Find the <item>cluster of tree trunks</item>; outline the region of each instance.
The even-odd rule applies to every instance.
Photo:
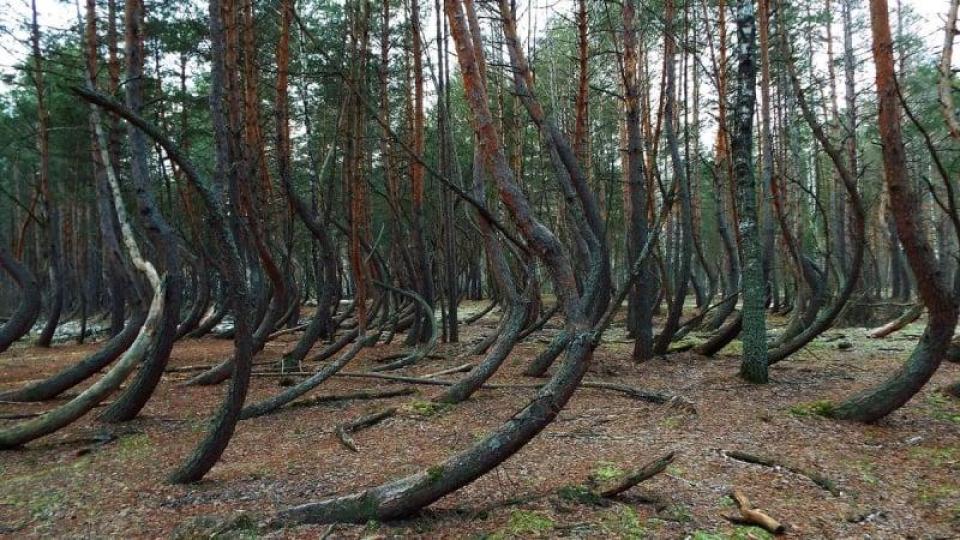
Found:
[[[926,330],[900,371],[829,409],[835,418],[874,423],[919,393],[949,353],[958,315],[960,223],[950,172],[926,123],[914,114],[901,89],[886,0],[869,1],[885,211],[872,217],[867,206],[860,144],[852,0],[842,0],[844,112],[839,105],[832,18],[827,20],[828,100],[804,83],[815,48],[800,37],[799,8],[777,0],[689,3],[666,0],[655,25],[640,0],[623,0],[617,13],[579,0],[575,7],[575,80],[569,116],[535,49],[521,37],[515,1],[437,0],[435,39],[426,39],[424,5],[344,3],[336,47],[287,0],[268,14],[250,0],[209,0],[204,32],[209,41],[208,147],[191,145],[189,110],[183,104],[178,135],[165,108],[159,44],[155,50],[158,90],[149,87],[147,19],[143,0],[124,1],[122,55],[114,0],[108,0],[103,44],[96,1],[85,0],[82,30],[83,74],[70,91],[85,102],[97,219],[86,222],[97,229],[100,265],[78,270],[61,209],[70,208],[51,175],[50,86],[35,3],[28,65],[36,107],[36,190],[17,236],[0,243],[0,266],[18,292],[16,307],[0,327],[0,354],[37,327],[35,345],[50,348],[58,325],[78,310],[85,332],[87,313],[102,309],[111,334],[94,353],[42,380],[0,393],[2,401],[48,401],[92,379],[83,391],[49,411],[0,428],[0,449],[12,449],[64,428],[117,394],[98,419],[119,423],[135,418],[156,392],[176,341],[207,336],[224,322],[233,353],[211,366],[200,366],[185,385],[229,384],[198,445],[169,478],[174,482],[200,481],[217,463],[240,422],[283,410],[333,377],[358,376],[442,387],[432,402],[458,405],[486,387],[521,342],[552,324],[557,330],[523,372],[541,379],[531,400],[490,433],[425,470],[373,487],[283,510],[279,522],[362,522],[408,516],[496,468],[549,426],[581,385],[618,391],[661,404],[678,398],[611,383],[584,380],[596,349],[626,300],[624,323],[636,363],[673,352],[677,341],[696,329],[705,336],[694,352],[710,357],[739,337],[743,345],[739,375],[751,383],[769,383],[771,369],[832,327],[857,301],[881,300],[871,284],[886,275],[892,301],[916,300],[902,317],[871,332],[881,338],[926,313]],[[493,314],[499,318],[494,330],[465,348],[468,363],[424,377],[383,374],[425,362],[440,342],[459,342],[462,327]],[[943,123],[953,143],[960,143],[960,124],[953,106],[952,51],[959,5],[950,2],[937,86]],[[913,182],[902,121],[915,127],[943,186]],[[701,87],[715,87],[717,136],[712,152],[701,152]],[[345,370],[357,357],[404,334],[403,350],[365,374]],[[302,376],[272,396],[247,403],[252,375]],[[255,359],[272,339],[292,335],[297,339],[268,371],[254,373]],[[372,426],[396,412],[388,408],[337,427],[343,445],[359,450],[349,433]],[[68,274],[87,271],[108,283],[100,296],[70,291]],[[741,518],[779,532],[782,525],[734,492]],[[672,453],[601,493],[609,497],[665,469]],[[613,77],[591,76],[603,61],[589,35],[602,30],[612,55]],[[311,77],[317,63],[332,69],[334,93],[320,92]],[[458,308],[464,296],[489,300],[480,313],[461,321]],[[934,237],[925,218],[929,206],[952,234]],[[777,338],[767,335],[769,313],[790,316]],[[594,89],[601,78],[616,87],[609,103]],[[188,95],[186,54],[180,56],[180,92]],[[656,43],[663,43],[659,81],[651,68]],[[613,148],[595,132],[611,117]],[[349,399],[370,399],[410,393],[370,391]],[[43,249],[24,249],[29,224]],[[877,262],[879,245],[888,250],[887,271]],[[276,23],[275,32],[263,33],[261,15]],[[728,44],[728,11],[733,14],[733,49]],[[451,78],[450,52],[455,53],[459,77]],[[691,292],[697,309],[684,320]],[[623,201],[611,203],[616,181]],[[937,204],[924,206],[925,187]],[[306,299],[315,308],[300,320]],[[105,45],[106,72],[98,64]]]

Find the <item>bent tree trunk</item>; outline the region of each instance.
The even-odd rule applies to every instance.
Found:
[[[927,234],[913,209],[918,208],[917,195],[908,179],[904,146],[901,133],[893,53],[886,0],[870,0],[871,23],[879,107],[878,126],[881,139],[886,182],[899,238],[917,281],[919,295],[929,314],[927,326],[919,342],[904,365],[887,380],[876,387],[868,389],[848,399],[833,410],[833,417],[869,422],[877,421],[904,404],[923,387],[938,368],[947,351],[957,320],[957,309],[951,288],[947,284],[929,242]]]
[[[133,233],[132,226],[124,209],[119,184],[109,165],[107,171],[113,201],[116,207],[125,247],[135,268],[145,275],[153,291],[153,296],[144,325],[140,329],[135,340],[111,370],[99,380],[71,401],[41,416],[0,431],[0,449],[13,448],[40,437],[54,432],[68,425],[88,412],[120,386],[127,377],[136,367],[155,338],[165,306],[167,280],[162,281],[152,263],[143,258]],[[96,110],[91,109],[105,164],[109,164],[106,141],[99,123],[99,116]]]
[[[210,103],[211,117],[216,137],[216,155],[215,178],[226,179],[227,206],[202,183],[196,170],[171,142],[154,129],[147,130],[142,119],[137,118],[138,126],[164,147],[167,152],[182,168],[190,181],[201,194],[205,205],[213,218],[216,237],[227,259],[224,271],[226,299],[235,306],[234,350],[229,388],[211,422],[208,432],[181,466],[170,475],[169,480],[175,484],[200,481],[216,464],[232,438],[248,391],[253,359],[256,350],[262,345],[253,329],[252,294],[245,278],[249,270],[244,263],[239,247],[241,243],[240,190],[238,175],[240,157],[232,151],[237,141],[229,138],[240,130],[231,122],[224,108],[226,79],[237,75],[227,70],[226,58],[235,58],[235,41],[226,39],[224,19],[230,20],[237,4],[231,0],[210,0],[209,5],[209,23],[212,61]],[[284,2],[282,12],[286,30],[289,21],[289,2]],[[285,69],[281,76],[286,77]]]
[[[506,158],[489,108],[487,94],[478,69],[478,56],[482,51],[475,51],[461,3],[457,0],[445,0],[445,10],[456,47],[474,127],[484,149],[484,164],[497,185],[501,199],[521,232],[550,272],[572,336],[564,361],[553,377],[526,407],[495,431],[471,447],[426,470],[398,480],[353,494],[304,505],[280,512],[279,520],[289,522],[364,522],[371,519],[384,520],[408,515],[475,480],[501,463],[525,445],[552,421],[570,398],[586,371],[593,351],[598,341],[598,333],[591,329],[583,308],[581,297],[577,296],[573,269],[555,235],[532,215],[529,202],[516,183]],[[504,25],[513,24],[511,12],[503,12]]]
[[[377,333],[369,333],[358,337],[351,348],[345,351],[334,361],[326,365],[316,373],[310,377],[276,395],[243,408],[239,419],[244,420],[269,414],[305,394],[318,386],[335,374],[354,358],[363,348],[375,344]]]
[[[240,227],[235,209],[229,214],[233,221],[227,222],[226,213],[220,200],[200,177],[196,169],[171,140],[133,111],[108,97],[89,89],[73,88],[72,91],[92,104],[106,109],[120,116],[159,144],[171,159],[177,164],[200,195],[212,218],[212,223],[218,245],[223,246],[229,261],[224,266],[223,303],[237,306],[234,359],[230,387],[218,412],[211,422],[211,429],[182,467],[172,474],[170,480],[176,482],[188,482],[200,480],[216,463],[231,438],[247,391],[253,355],[252,320],[247,319],[253,308],[244,278],[244,266],[239,254],[236,241]],[[211,92],[211,106],[213,118],[222,118],[222,105],[216,104],[222,98],[222,94]],[[228,135],[227,128],[216,123],[218,143],[226,144]],[[216,178],[223,178],[229,168],[229,162],[218,167]],[[211,5],[211,13],[220,13],[219,3],[214,1]],[[222,92],[221,85],[212,84],[212,88]],[[227,151],[221,146],[217,146],[218,153]],[[218,70],[222,77],[222,67]]]
[[[145,314],[141,313],[124,325],[122,331],[104,344],[98,351],[79,362],[41,381],[29,385],[23,388],[0,393],[0,400],[8,401],[29,402],[43,401],[53,398],[90,377],[118,358],[125,351],[130,348],[144,323]]]
[[[923,312],[922,306],[918,304],[910,308],[897,318],[883,325],[870,330],[867,335],[871,338],[878,339],[886,337],[902,329],[911,323],[919,319]]]
[[[195,298],[188,314],[180,323],[177,328],[175,336],[175,340],[179,340],[197,328],[203,316],[209,307],[210,301],[210,282],[206,271],[208,267],[205,260],[202,256],[199,261],[195,260],[191,260],[196,272],[194,279],[195,284],[194,289]]]
[[[426,470],[392,482],[345,496],[299,506],[282,511],[279,518],[282,522],[303,522],[316,523],[384,521],[409,515],[475,480],[510,457],[550,424],[572,395],[586,371],[596,342],[596,334],[590,330],[576,332],[568,348],[563,364],[554,377],[542,388],[528,405],[499,428],[475,445]]]
[[[153,341],[136,376],[117,400],[100,415],[101,419],[110,422],[123,422],[135,418],[151,397],[162,376],[175,340],[180,311],[182,280],[175,233],[161,212],[149,185],[149,167],[146,140],[142,132],[129,125],[128,133],[130,157],[130,174],[138,212],[144,223],[144,228],[161,262],[160,269],[170,284],[165,291],[167,297],[163,304],[164,309]],[[142,108],[143,46],[144,6],[141,0],[128,0],[125,4],[124,18],[125,26],[125,43],[128,79],[125,85],[125,97],[128,107],[136,112]],[[106,140],[100,144],[106,147]]]
[[[526,318],[526,313],[521,302],[511,304],[505,317],[504,324],[495,343],[482,362],[472,369],[468,374],[442,394],[432,400],[443,403],[458,403],[466,400],[487,381],[505,360],[516,344]]]
[[[818,316],[815,310],[809,310],[809,314],[816,317],[795,335],[782,341],[768,353],[768,362],[772,365],[786,358],[803,347],[831,326],[841,313],[858,286],[866,246],[865,235],[866,219],[864,205],[859,194],[853,161],[844,159],[816,118],[814,111],[806,99],[788,50],[786,35],[781,33],[780,46],[787,61],[786,66],[790,81],[803,117],[817,140],[832,162],[841,180],[849,202],[851,242],[853,246],[853,257],[846,271],[846,280],[830,307]],[[801,275],[809,284],[815,295],[820,294],[811,279],[812,273],[807,271],[808,261],[799,251],[783,218],[782,208],[776,193],[777,182],[773,182],[776,207],[785,241],[789,245],[791,254],[802,270]]]
[[[124,206],[119,184],[112,168],[106,139],[100,124],[99,110],[91,106],[91,117],[100,146],[101,155],[111,190],[112,201],[116,209],[124,246],[135,268],[145,276],[152,289],[153,295],[144,325],[140,329],[134,342],[107,374],[71,401],[43,415],[7,428],[0,432],[0,449],[8,449],[20,446],[32,440],[54,432],[68,425],[88,412],[120,386],[141,360],[155,339],[165,307],[164,303],[167,297],[166,290],[169,285],[166,279],[162,280],[153,264],[143,257],[133,231],[133,227]],[[87,84],[92,88],[92,77]]]
[[[35,278],[26,266],[17,261],[4,245],[0,245],[0,267],[9,274],[20,289],[20,300],[16,310],[8,321],[0,327],[0,352],[5,351],[17,340],[28,333],[39,315],[41,305],[39,288]]]
[[[136,367],[152,341],[157,330],[165,296],[166,282],[161,283],[156,275],[157,288],[150,306],[145,324],[141,327],[136,339],[110,371],[90,387],[69,402],[43,415],[7,428],[0,431],[0,449],[12,449],[43,436],[50,434],[68,425],[91,410],[111,393],[116,390]]]

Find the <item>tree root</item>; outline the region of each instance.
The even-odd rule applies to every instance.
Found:
[[[740,461],[759,465],[772,468],[778,468],[778,467],[809,479],[815,484],[835,496],[840,496],[840,491],[832,480],[815,471],[811,471],[805,468],[773,458],[765,456],[760,456],[738,451],[727,451],[723,453],[728,457]]]
[[[339,425],[336,429],[337,436],[343,445],[350,450],[354,452],[359,452],[359,449],[350,434],[365,428],[373,426],[385,419],[390,417],[396,414],[397,410],[395,407],[360,417],[348,423]]]

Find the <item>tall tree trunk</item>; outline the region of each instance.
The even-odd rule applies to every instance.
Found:
[[[635,0],[625,0],[622,7],[623,29],[623,64],[622,69],[625,94],[627,146],[626,151],[626,165],[627,171],[625,203],[628,209],[626,221],[627,233],[627,261],[635,260],[649,233],[647,219],[648,212],[643,150],[640,126],[640,95],[638,69],[636,9]],[[657,292],[649,286],[653,281],[656,270],[651,262],[645,262],[642,277],[632,289],[628,299],[628,309],[633,312],[635,320],[635,340],[632,356],[634,361],[649,360],[653,354],[653,315]]]
[[[130,156],[130,177],[132,181],[139,215],[143,220],[147,235],[162,262],[160,269],[164,276],[166,297],[161,320],[148,354],[134,379],[123,393],[99,417],[104,420],[114,422],[126,421],[134,418],[148,401],[161,378],[175,340],[180,311],[182,291],[182,280],[176,235],[159,210],[150,185],[146,141],[143,133],[131,126],[128,132]],[[144,21],[144,7],[141,0],[128,0],[125,4],[125,48],[127,64],[127,80],[125,86],[125,98],[127,106],[136,113],[142,109]]]
[[[664,129],[673,170],[679,190],[680,204],[680,216],[678,224],[682,231],[679,239],[680,245],[677,256],[678,260],[673,273],[675,274],[673,296],[663,328],[655,343],[654,353],[665,354],[677,329],[687,294],[691,268],[692,230],[692,218],[691,199],[686,167],[680,155],[680,146],[674,124],[675,110],[676,75],[675,40],[676,26],[674,22],[674,5],[672,0],[667,0],[666,6],[665,39],[665,57],[666,81],[663,113]],[[669,283],[669,279],[664,279],[664,283]]]
[[[882,154],[886,181],[898,235],[917,281],[920,298],[928,311],[927,326],[919,342],[904,365],[887,380],[850,398],[835,408],[833,412],[834,417],[869,422],[877,421],[903,405],[921,389],[936,371],[947,351],[957,320],[958,314],[952,290],[937,263],[925,229],[915,212],[917,205],[917,195],[907,175],[905,151],[901,133],[898,94],[889,21],[889,12],[886,0],[870,0],[870,12],[879,109],[878,128],[884,150]]]
[[[763,274],[768,304],[772,301],[774,309],[780,306],[776,282],[775,219],[773,213],[773,181],[774,163],[771,106],[772,95],[770,91],[771,81],[770,77],[771,67],[770,44],[769,40],[770,0],[759,0],[759,43],[761,58],[761,124],[760,128],[761,146],[761,187],[762,191],[761,206],[761,215],[763,258]]]
[[[743,266],[743,286],[742,329],[743,355],[739,374],[746,380],[756,383],[768,382],[765,302],[766,290],[762,267],[763,257],[758,228],[757,198],[753,162],[753,120],[756,101],[756,24],[753,0],[738,0],[736,8],[736,21],[738,41],[737,56],[737,80],[734,131],[731,143],[734,166],[734,178],[737,188],[739,203],[739,227]]]
[[[38,178],[47,220],[47,229],[49,265],[49,282],[52,289],[47,308],[47,318],[35,345],[42,347],[49,347],[59,322],[64,302],[65,273],[64,269],[60,212],[50,185],[49,113],[46,106],[45,70],[43,57],[41,49],[36,0],[31,0],[32,13],[31,26],[31,41],[34,73],[33,78],[37,101],[37,148],[39,156]]]
[[[411,203],[413,251],[417,292],[433,310],[434,308],[434,291],[433,274],[426,241],[424,165],[415,159],[411,164]],[[418,0],[411,0],[410,9],[410,20],[413,90],[413,124],[412,143],[413,150],[417,155],[424,156],[425,142],[423,72],[422,61],[424,52],[421,39],[420,6]],[[407,343],[418,343],[425,342],[429,336],[430,318],[434,317],[434,312],[425,313],[422,308],[418,307],[415,325],[411,328]]]

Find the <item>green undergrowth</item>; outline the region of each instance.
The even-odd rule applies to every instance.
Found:
[[[410,410],[414,413],[426,417],[437,416],[451,409],[451,405],[424,400],[413,400],[409,405]]]
[[[600,520],[600,527],[606,535],[608,537],[631,539],[639,539],[652,537],[648,522],[642,520],[634,508],[623,504],[618,504],[603,513]]]
[[[941,393],[937,392],[929,395],[926,400],[928,406],[931,412],[931,417],[937,420],[947,421],[956,424],[960,424],[960,406],[958,406],[956,401]]]
[[[618,479],[624,475],[625,471],[612,462],[604,461],[600,461],[597,466],[591,474],[591,478],[597,482],[607,482]]]
[[[604,504],[604,499],[598,494],[587,487],[582,485],[571,485],[563,486],[557,490],[557,494],[560,499],[569,502],[587,505],[599,506]]]
[[[492,533],[481,536],[485,540],[503,540],[511,538],[550,537],[555,527],[555,522],[548,517],[540,513],[526,510],[513,510],[510,515],[508,522],[504,527]]]
[[[720,532],[701,530],[696,531],[686,538],[692,540],[772,540],[777,537],[767,531],[758,527],[748,526],[736,526],[733,530]]]
[[[794,416],[799,417],[808,417],[813,416],[830,417],[834,412],[835,406],[830,400],[819,400],[815,401],[796,404],[789,408],[789,413]]]

